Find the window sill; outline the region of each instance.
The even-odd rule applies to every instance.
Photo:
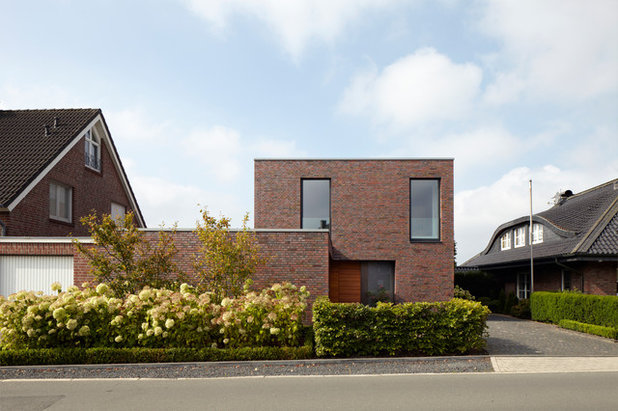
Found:
[[[442,243],[442,240],[440,239],[410,239],[410,243]]]
[[[100,176],[102,176],[102,171],[100,169],[98,170],[87,165],[85,165],[85,169],[90,172],[96,174]]]

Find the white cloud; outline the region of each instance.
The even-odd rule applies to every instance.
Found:
[[[566,168],[561,169],[553,165],[548,165],[532,169],[525,167],[512,169],[491,184],[473,189],[460,191],[455,194],[455,234],[458,252],[458,263],[462,263],[485,249],[490,238],[496,228],[500,225],[513,219],[529,214],[529,180],[533,179],[533,212],[537,213],[552,207],[552,197],[558,192],[570,189],[576,193],[610,180],[618,175],[618,165],[614,163],[615,168],[602,170],[586,168],[571,164]]]
[[[425,124],[434,121],[452,120],[460,118],[472,110],[477,96],[482,78],[482,72],[479,67],[471,63],[458,64],[431,48],[423,48],[396,61],[379,72],[374,69],[357,75],[345,91],[339,106],[340,111],[351,114],[369,114],[379,123],[386,124],[398,129]]]
[[[499,104],[515,100],[522,95],[549,101],[580,100],[615,92],[618,88],[618,25],[615,20],[618,13],[618,2],[611,0],[582,1],[578,0],[522,0],[518,1],[487,1],[484,7],[480,24],[482,30],[500,41],[503,48],[495,63],[502,66],[497,72],[495,80],[486,90],[485,99],[490,103]]]
[[[267,24],[277,37],[288,54],[295,58],[300,56],[309,43],[317,41],[329,44],[338,38],[349,24],[353,22],[365,13],[388,8],[397,3],[410,3],[404,0],[296,0],[292,1],[270,0],[182,0],[189,9],[208,22],[215,31],[221,32],[226,28],[228,21],[232,15],[239,14],[249,15],[262,21]]]
[[[162,122],[154,121],[149,116],[146,110],[140,107],[133,107],[123,109],[119,111],[108,111],[104,113],[108,125],[115,141],[132,142],[142,144],[146,143],[151,144],[161,143],[173,138],[170,122]]]
[[[143,214],[149,227],[154,228],[164,223],[169,226],[177,222],[179,227],[193,228],[200,216],[198,204],[203,207],[207,207],[211,214],[217,216],[221,214],[232,219],[233,226],[240,226],[245,211],[242,199],[228,192],[208,191],[194,185],[181,184],[165,179],[155,177],[131,176],[131,183]]]

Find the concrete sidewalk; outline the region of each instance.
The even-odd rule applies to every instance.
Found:
[[[541,373],[564,372],[585,372],[608,371],[618,371],[618,357],[562,357],[510,356],[491,356],[491,361],[494,372],[507,373]]]

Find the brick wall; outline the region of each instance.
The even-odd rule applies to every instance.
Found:
[[[84,143],[83,138],[70,150],[46,176],[42,179],[10,213],[0,213],[0,220],[5,223],[7,229],[6,236],[62,236],[73,235],[80,236],[89,234],[79,221],[80,217],[90,214],[92,209],[100,213],[111,213],[111,201],[125,206],[128,212],[130,204],[105,143],[101,141],[101,173],[97,172],[86,167],[84,157]],[[50,219],[49,214],[49,186],[52,180],[73,187],[73,196],[72,223],[68,223]]]
[[[265,265],[259,268],[254,276],[255,288],[263,288],[277,282],[289,281],[300,287],[305,284],[311,294],[310,300],[311,304],[318,295],[328,295],[329,242],[327,232],[289,231],[257,231],[256,235],[263,255],[266,259]],[[73,246],[70,238],[66,239],[55,239],[51,242],[35,242],[16,239],[4,239],[0,241],[0,255],[46,255],[51,256],[74,255],[74,283],[79,286],[84,282],[93,280],[87,260]],[[195,235],[190,231],[178,231],[174,238],[179,251],[176,261],[180,269],[190,275],[194,274],[193,265],[194,255],[198,252],[199,244]],[[156,240],[158,232],[149,230],[144,233],[149,240]]]
[[[256,228],[278,228],[299,229],[301,222],[301,178],[331,178],[331,228],[332,258],[336,260],[380,261],[395,261],[395,292],[397,300],[414,301],[450,300],[453,292],[453,160],[255,160],[255,204],[254,215]],[[410,178],[440,178],[440,242],[419,242],[410,241]]]

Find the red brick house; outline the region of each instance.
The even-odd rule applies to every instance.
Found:
[[[255,190],[254,231],[267,263],[254,274],[255,286],[259,288],[284,281],[307,287],[311,294],[310,303],[319,295],[329,295],[334,302],[369,302],[380,295],[398,301],[430,301],[451,299],[453,292],[454,247],[453,230],[453,159],[394,160],[255,160]],[[77,285],[91,279],[87,263],[67,239],[47,239],[47,243],[33,239],[0,239],[0,264],[3,258],[1,254],[17,257],[27,255],[55,255],[71,261],[70,281]],[[200,247],[195,234],[189,229],[176,231],[175,242],[179,252],[177,264],[185,272],[191,276],[193,257]],[[3,285],[0,272],[0,289],[14,290],[27,285]],[[145,230],[147,238],[156,240],[157,230]]]
[[[446,300],[452,298],[454,261],[453,210],[453,159],[317,160],[257,160],[255,162],[255,185],[254,216],[256,229],[327,230],[329,234],[330,250],[328,279],[324,279],[331,300],[338,302],[367,302],[381,294],[395,301],[423,301]]]
[[[130,210],[135,212],[137,226],[146,226],[138,205],[100,109],[53,109],[48,110],[0,110],[0,236],[47,236],[88,235],[87,229],[80,224],[79,219],[93,211],[115,215],[123,214]]]
[[[614,295],[618,294],[618,178],[574,195],[569,189],[561,195],[554,206],[533,216],[531,238],[529,216],[524,216],[501,225],[494,232],[485,250],[464,263],[462,267],[490,272],[507,294],[512,292],[519,298],[528,298],[532,287],[530,268],[530,247],[532,247],[534,266],[534,291],[560,291],[576,289],[588,294]]]

